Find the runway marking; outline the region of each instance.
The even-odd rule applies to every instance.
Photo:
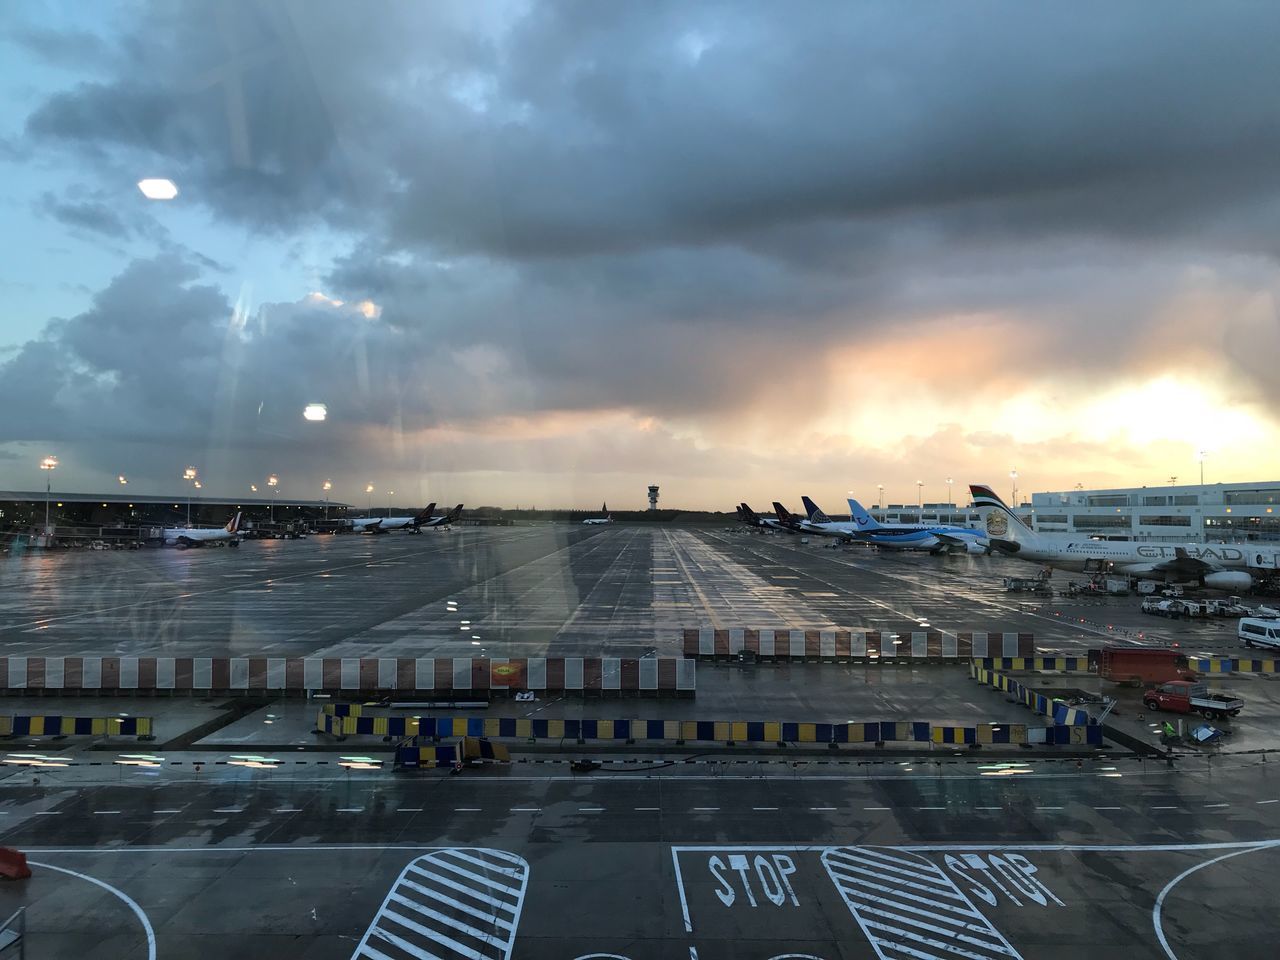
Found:
[[[236,814],[244,812],[244,808],[215,808],[212,812],[216,813],[231,814]]]
[[[285,807],[287,808],[277,808],[272,811],[275,813],[293,813],[300,812],[300,808]]]
[[[720,810],[720,807],[694,807],[692,811],[699,812],[715,812]]]
[[[1227,803],[1208,803],[1203,805],[1206,808],[1222,808],[1227,807],[1231,804]]]
[[[1265,800],[1259,800],[1255,802],[1258,804],[1270,804],[1280,802],[1280,800],[1272,799]]]
[[[398,808],[396,812],[423,812],[423,808]]]
[[[415,858],[403,869],[353,953],[352,960],[391,960],[384,949],[393,948],[393,954],[423,960],[510,960],[528,882],[529,866],[524,859],[501,850],[485,848],[447,848]]]
[[[943,811],[947,808],[940,806],[931,806],[927,807],[919,807],[915,809],[922,811]]]
[[[1162,928],[1162,912],[1164,899],[1174,887],[1188,876],[1204,868],[1228,859],[1258,850],[1274,848],[1280,841],[1272,841],[1221,855],[1188,868],[1168,882],[1158,895],[1152,911],[1152,922],[1157,937],[1169,960],[1178,960],[1168,943]]]
[[[1059,806],[1038,806],[1035,808],[1039,810],[1050,811],[1059,811],[1065,808]]]
[[[117,815],[122,812],[119,810],[94,810],[93,813],[95,815]]]
[[[336,812],[345,813],[359,813],[363,812],[364,808],[362,806],[357,808],[337,808]]]
[[[59,815],[62,811],[37,811],[34,815],[41,815],[45,816],[52,815]]]
[[[1115,806],[1095,806],[1093,809],[1100,811],[1116,811],[1123,810],[1123,807]]]
[[[158,809],[153,812],[156,814],[175,814],[181,812],[181,808],[174,808],[172,809]]]
[[[154,931],[145,912],[141,909],[137,903],[121,890],[101,880],[77,871],[47,863],[34,861],[29,861],[30,865],[52,870],[82,879],[103,889],[120,899],[134,914],[142,925],[146,940],[148,960],[156,960],[156,943]]]
[[[454,808],[454,812],[480,812],[481,808],[471,808]]]
[[[600,812],[604,812],[604,807],[589,807],[587,808],[578,808],[578,812],[587,812],[591,813]]]
[[[510,808],[510,812],[540,812],[540,808],[519,807],[521,808]]]
[[[1020,955],[998,930],[974,906],[944,870],[924,857],[884,850],[830,847],[821,857],[823,866],[880,960],[892,960],[903,955],[940,960],[947,956],[978,960],[1020,960]],[[911,888],[919,893],[906,893],[902,874],[912,877]],[[881,879],[884,883],[874,883],[866,877]]]
[[[817,812],[828,812],[835,811],[839,808],[827,806],[821,807],[809,807],[810,811]],[[939,810],[943,808],[935,808]],[[925,809],[932,809],[930,808],[922,808]]]
[[[1153,806],[1149,808],[1152,810],[1176,810],[1181,808],[1174,806]]]
[[[753,807],[752,810],[759,812],[771,811],[776,811],[779,809],[776,807]]]
[[[866,811],[887,811],[891,808],[887,807],[864,807],[863,810]]]
[[[658,807],[635,807],[633,811],[640,812],[657,812],[661,809]]]

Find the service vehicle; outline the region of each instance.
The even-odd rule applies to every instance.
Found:
[[[1197,601],[1173,598],[1160,598],[1151,596],[1144,599],[1140,608],[1143,613],[1177,619],[1187,619],[1206,616],[1207,612],[1207,606]]]
[[[1271,619],[1255,617],[1243,617],[1238,621],[1237,638],[1247,647],[1256,647],[1280,648],[1280,619]]]
[[[1145,648],[1107,647],[1089,652],[1090,669],[1094,669],[1094,664],[1100,677],[1114,682],[1138,687],[1145,683],[1156,684],[1174,680],[1198,680],[1198,675],[1190,668],[1188,658],[1177,650],[1166,648]]]
[[[1143,694],[1143,705],[1150,711],[1167,711],[1177,713],[1198,713],[1209,719],[1221,719],[1238,715],[1245,705],[1242,699],[1225,694],[1211,693],[1205,683],[1185,680],[1168,681],[1147,690]]]

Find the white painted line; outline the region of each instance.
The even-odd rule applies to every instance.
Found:
[[[94,810],[93,813],[95,815],[117,815],[122,812],[118,810]]]
[[[1192,873],[1221,861],[1247,853],[1263,847],[1253,847],[1224,854],[1190,867],[1168,882],[1158,895],[1152,913],[1153,926],[1159,941],[1169,960],[1178,960],[1168,943],[1162,928],[1162,911],[1163,903],[1167,895],[1175,886]]]
[[[718,807],[694,807],[692,811],[699,812],[715,812],[721,809]]]
[[[945,807],[935,806],[931,806],[929,807],[919,807],[915,809],[923,811],[941,811],[946,809]]]
[[[423,808],[398,808],[396,812],[423,812]]]
[[[891,808],[887,807],[864,807],[863,810],[866,811],[887,811]]]
[[[363,812],[364,808],[362,806],[357,808],[337,808],[336,812],[347,813],[359,813]]]
[[[603,812],[605,808],[599,807],[592,807],[588,808],[578,808],[578,812]]]
[[[635,807],[633,811],[640,812],[657,812],[661,809],[658,807]]]
[[[1095,806],[1093,809],[1101,811],[1118,811],[1124,809],[1124,808],[1117,806]]]
[[[62,811],[37,811],[35,815],[59,815]]]
[[[521,858],[501,850],[481,848],[448,848],[413,859],[400,874],[353,953],[352,960],[388,960],[391,954],[422,960],[459,956],[468,960],[510,960],[528,881],[529,865]],[[476,889],[476,884],[492,890],[490,894]]]
[[[243,812],[244,808],[215,808],[212,812],[216,813],[235,814]]]
[[[454,808],[454,812],[480,812],[480,808]]]
[[[1227,803],[1212,803],[1203,805],[1207,808],[1222,808],[1227,807],[1231,804]]]
[[[1153,806],[1149,808],[1152,810],[1176,810],[1181,808],[1174,806]]]
[[[809,810],[815,812],[830,812],[835,811],[839,808],[827,806],[829,807],[810,807]]]
[[[156,960],[156,943],[154,931],[147,916],[137,903],[119,889],[91,876],[63,867],[41,862],[29,861],[30,865],[53,870],[79,878],[95,885],[109,892],[125,903],[138,919],[142,926],[145,934],[147,945],[147,960]]]
[[[1002,807],[994,806],[980,806],[975,808],[977,810],[994,811],[998,811],[1003,809]]]
[[[519,807],[521,808],[510,808],[510,812],[539,812],[540,808]]]
[[[1054,811],[1059,811],[1064,808],[1060,806],[1038,806],[1035,808],[1039,810]]]
[[[272,811],[275,813],[291,813],[300,812],[300,808],[285,807],[283,808],[277,808]]]
[[[1258,804],[1270,804],[1280,802],[1280,800],[1272,799],[1265,800],[1259,800],[1255,802]]]
[[[779,809],[776,807],[753,807],[752,810],[755,811],[776,811]]]
[[[158,809],[153,812],[156,814],[175,814],[181,812],[181,808],[171,808],[169,809]]]

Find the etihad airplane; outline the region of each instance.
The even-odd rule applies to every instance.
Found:
[[[393,530],[410,529],[417,530],[420,526],[429,525],[429,521],[436,520],[431,514],[437,504],[433,502],[421,512],[414,516],[357,518],[350,521],[351,528],[358,533],[380,534],[389,532]]]
[[[175,546],[182,550],[191,547],[201,547],[210,542],[223,542],[232,547],[238,547],[240,541],[238,536],[242,514],[238,511],[227,524],[220,528],[183,528],[167,529],[163,531],[163,545]]]
[[[1246,570],[1248,558],[1243,545],[1189,543],[1180,545],[1132,541],[1105,541],[1070,535],[1035,532],[1012,512],[990,486],[970,485],[970,491],[993,551],[1047,567],[1080,572],[1109,571],[1169,582],[1197,582],[1209,588],[1241,593],[1253,586],[1253,578]]]
[[[847,502],[850,508],[851,522],[859,531],[860,539],[877,546],[938,552],[957,550],[973,553],[985,553],[989,551],[986,535],[981,531],[970,528],[949,525],[911,524],[883,524],[875,520],[855,499],[849,498]]]

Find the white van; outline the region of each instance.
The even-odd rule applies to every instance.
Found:
[[[1238,623],[1238,638],[1248,647],[1258,646],[1280,648],[1280,619],[1241,618]]]

